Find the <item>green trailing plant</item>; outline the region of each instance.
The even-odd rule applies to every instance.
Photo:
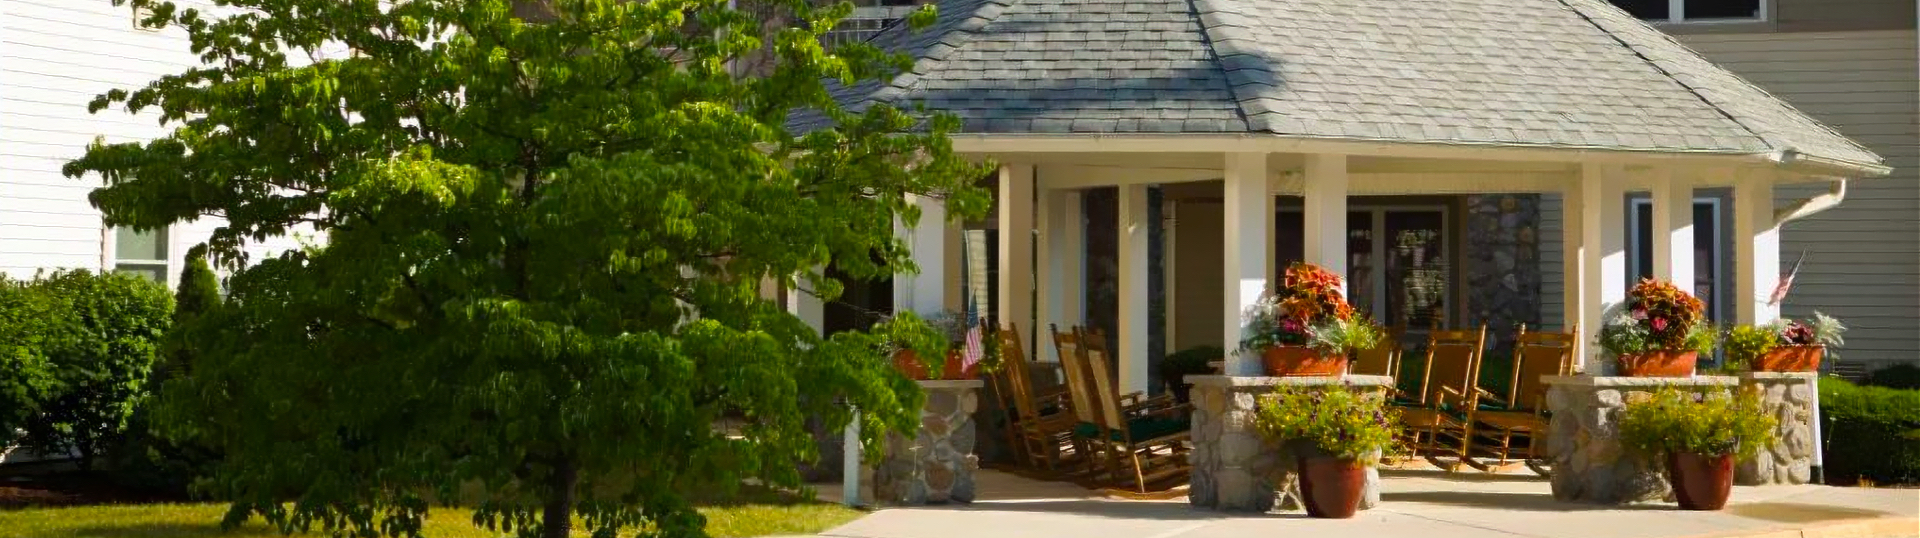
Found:
[[[1386,336],[1384,330],[1363,315],[1355,315],[1345,319],[1335,319],[1316,328],[1308,344],[1312,348],[1328,354],[1349,354],[1356,351],[1369,350],[1379,345]]]
[[[798,463],[818,458],[807,418],[837,432],[858,415],[867,453],[877,453],[888,432],[914,431],[923,394],[879,350],[925,328],[916,319],[824,336],[759,292],[767,284],[835,300],[845,286],[820,268],[831,266],[848,281],[872,280],[917,270],[894,226],[944,226],[922,219],[921,205],[938,201],[954,221],[984,216],[991,197],[974,183],[994,169],[953,152],[956,116],[880,103],[848,110],[833,99],[834,87],[877,83],[911,69],[912,59],[857,41],[825,50],[821,38],[854,8],[795,0],[338,1],[230,0],[230,18],[151,0],[135,0],[145,27],[181,32],[205,65],[96,97],[89,108],[155,114],[169,132],[149,141],[93,144],[63,172],[105,186],[90,195],[108,225],[153,228],[212,214],[225,216],[205,245],[210,264],[227,271],[227,303],[184,323],[195,344],[191,374],[168,382],[154,418],[164,429],[222,452],[211,494],[234,501],[228,524],[259,517],[283,532],[416,535],[433,499],[471,491],[461,504],[488,533],[561,538],[575,534],[699,536],[703,525],[693,495],[729,491],[750,478],[777,489],[799,487]],[[321,244],[258,259],[250,242],[309,229]],[[935,22],[929,7],[909,16],[901,31]],[[712,426],[728,416],[752,418],[725,432]],[[338,44],[354,53],[322,55],[320,44]]]
[[[1398,410],[1385,404],[1385,398],[1378,394],[1357,392],[1349,385],[1332,386],[1281,386],[1272,393],[1262,396],[1256,418],[1256,427],[1263,436],[1277,443],[1288,443],[1309,446],[1327,455],[1372,465],[1379,461],[1372,456],[1394,453],[1398,448],[1396,435],[1399,427]]]
[[[1644,455],[1657,457],[1672,453],[1682,453],[1706,456],[1734,455],[1738,460],[1747,460],[1774,443],[1778,424],[1772,413],[1767,412],[1758,390],[1692,392],[1664,386],[1641,401],[1629,401],[1620,418],[1619,430],[1623,445]]]

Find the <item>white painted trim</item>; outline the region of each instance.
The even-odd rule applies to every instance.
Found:
[[[1169,153],[1331,153],[1361,156],[1625,164],[1669,164],[1682,163],[1703,166],[1743,166],[1768,169],[1783,169],[1809,175],[1884,175],[1892,169],[1877,163],[1851,163],[1786,152],[1743,153],[1667,152],[1574,147],[1527,147],[1372,140],[1289,137],[1269,134],[1179,135],[1082,134],[1072,135],[1041,134],[952,134],[954,150],[961,153],[1010,154],[1035,153]],[[1783,181],[1803,181],[1798,176]]]
[[[1725,210],[1722,198],[1713,196],[1695,196],[1691,202],[1695,205],[1704,204],[1709,205],[1713,228],[1710,260],[1713,265],[1713,278],[1710,292],[1711,296],[1710,307],[1728,306],[1724,299],[1728,285],[1722,276],[1730,266],[1728,257],[1723,254],[1728,233],[1722,225]],[[1638,212],[1644,208],[1651,209],[1651,201],[1646,198],[1634,198],[1629,201],[1629,211],[1626,218],[1627,232],[1629,280],[1633,278],[1641,259],[1640,250]],[[1718,309],[1723,319],[1729,312],[1725,309]],[[1696,221],[1695,226],[1701,225]]]
[[[1303,188],[1303,260],[1343,277],[1340,291],[1343,296],[1350,296],[1345,280],[1348,259],[1347,234],[1348,223],[1347,204],[1349,179],[1347,155],[1316,154],[1307,156]]]
[[[1656,170],[1655,184],[1651,191],[1651,221],[1653,225],[1651,259],[1654,278],[1670,282],[1689,295],[1693,295],[1695,289],[1694,234],[1693,209],[1695,197],[1691,186],[1680,182],[1661,181],[1661,175],[1671,176],[1671,170]],[[1629,227],[1637,223],[1637,218],[1632,218]],[[1629,236],[1627,240],[1630,246],[1635,236]],[[1629,248],[1629,259],[1633,257],[1633,249]]]
[[[1000,169],[997,195],[999,240],[998,247],[999,277],[996,322],[1013,325],[1022,335],[1034,335],[1032,292],[1034,280],[1033,249],[1034,189],[1035,169],[1033,165],[1005,164]]]
[[[1703,26],[1733,24],[1750,24],[1772,22],[1772,0],[1756,0],[1757,5],[1756,16],[1752,17],[1726,18],[1712,18],[1690,19],[1685,18],[1685,5],[1688,0],[1668,0],[1669,12],[1668,18],[1663,20],[1642,19],[1660,26]]]
[[[1625,300],[1627,272],[1624,235],[1625,193],[1626,172],[1621,167],[1591,164],[1582,166],[1580,204],[1576,213],[1581,220],[1582,278],[1580,284],[1582,291],[1582,321],[1579,325],[1579,339],[1586,340],[1596,334],[1609,310]],[[1590,346],[1585,362],[1585,372],[1601,375],[1612,375],[1613,362],[1602,356],[1598,345]],[[1570,214],[1577,208],[1568,208]]]
[[[1222,287],[1223,347],[1228,350],[1224,372],[1228,375],[1260,375],[1261,369],[1258,355],[1235,350],[1250,330],[1246,314],[1267,291],[1272,262],[1274,210],[1268,184],[1267,155],[1262,152],[1227,153],[1222,205],[1223,271]]]
[[[1773,189],[1768,177],[1742,177],[1734,189],[1733,210],[1735,246],[1735,322],[1742,324],[1764,324],[1780,318],[1780,305],[1767,303],[1779,280],[1780,262],[1779,258],[1780,228],[1773,223]]]

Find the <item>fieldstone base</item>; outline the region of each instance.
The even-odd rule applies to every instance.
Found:
[[[978,393],[985,383],[980,380],[939,380],[918,382],[926,394],[926,403],[920,414],[921,426],[913,440],[897,433],[889,434],[884,460],[872,472],[873,499],[876,503],[907,505],[954,502],[971,503],[975,494],[974,471],[979,465],[973,452],[977,435],[973,415],[978,407]]]
[[[1737,378],[1721,376],[1697,376],[1689,378],[1658,378],[1576,375],[1572,376],[1549,376],[1543,379],[1549,386],[1547,405],[1552,414],[1547,449],[1553,467],[1552,490],[1557,500],[1607,504],[1622,504],[1666,499],[1670,493],[1660,463],[1624,452],[1618,435],[1618,419],[1626,403],[1645,399],[1661,387],[1672,386],[1701,391],[1729,388],[1738,384]]]
[[[1255,425],[1257,398],[1283,385],[1310,385],[1368,391],[1384,398],[1382,389],[1393,384],[1389,376],[1301,377],[1254,377],[1209,375],[1185,377],[1192,384],[1191,399],[1193,407],[1190,497],[1191,505],[1222,511],[1247,512],[1266,512],[1278,506],[1283,509],[1299,508],[1295,458],[1287,443],[1270,442],[1260,435]],[[1360,509],[1368,509],[1379,504],[1379,476],[1377,468],[1369,467]]]
[[[1813,373],[1791,373],[1753,372],[1740,375],[1741,388],[1758,387],[1762,394],[1764,407],[1778,420],[1777,440],[1774,445],[1762,451],[1753,459],[1736,465],[1735,483],[1742,485],[1803,484],[1810,482],[1813,452],[1812,419],[1813,399],[1817,375]]]

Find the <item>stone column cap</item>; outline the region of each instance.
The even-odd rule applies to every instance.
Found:
[[[1652,387],[1673,385],[1678,386],[1723,386],[1730,387],[1739,385],[1738,378],[1731,376],[1654,377],[1601,376],[1585,375],[1567,375],[1565,376],[1542,376],[1542,382],[1551,385],[1587,386],[1598,387]]]
[[[1347,385],[1369,387],[1385,387],[1394,385],[1394,378],[1390,376],[1371,375],[1319,376],[1301,376],[1283,377],[1261,376],[1193,375],[1183,377],[1185,382],[1200,387],[1250,387]]]
[[[1739,378],[1757,380],[1802,380],[1811,381],[1817,378],[1819,374],[1815,372],[1744,372],[1739,375]]]
[[[962,379],[960,380],[916,380],[916,383],[920,385],[923,389],[966,389],[973,388],[975,389],[984,387],[984,381],[980,379]]]

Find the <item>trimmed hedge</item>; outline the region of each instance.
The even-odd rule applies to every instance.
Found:
[[[1879,484],[1920,484],[1920,390],[1905,390],[1868,386],[1858,386],[1837,378],[1823,377],[1820,381],[1821,414],[1823,418],[1824,470],[1830,484],[1852,484],[1863,478]]]

